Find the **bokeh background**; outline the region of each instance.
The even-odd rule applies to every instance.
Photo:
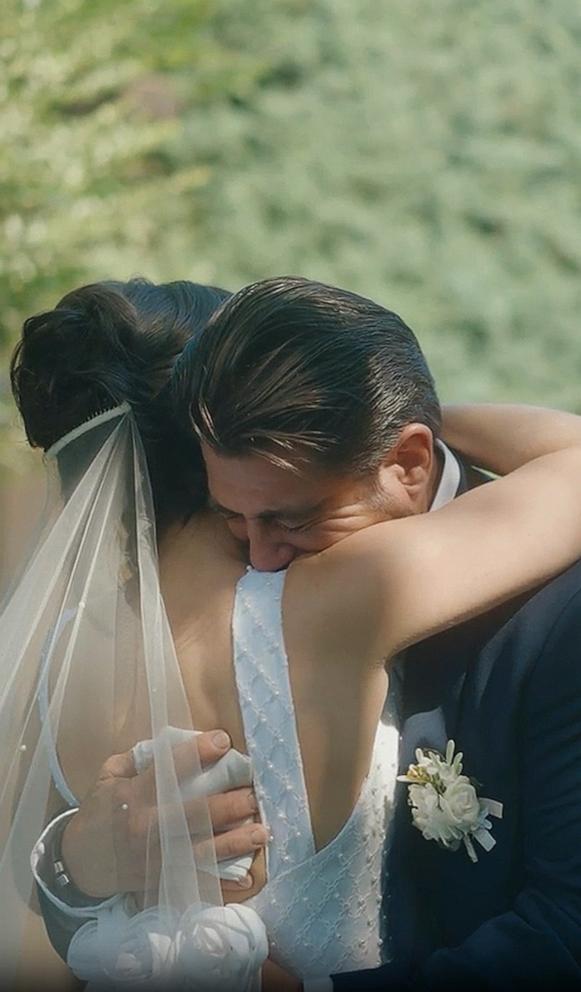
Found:
[[[106,277],[190,278],[233,288],[271,274],[302,274],[361,291],[401,313],[417,333],[433,367],[443,400],[509,398],[554,404],[581,411],[581,4],[574,0],[166,0],[3,0],[0,10],[0,284],[2,300],[0,311],[0,514],[4,569],[18,545],[19,521],[30,516],[35,485],[8,389],[6,359],[25,315],[54,304],[73,285]]]

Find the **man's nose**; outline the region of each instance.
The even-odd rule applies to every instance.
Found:
[[[293,546],[265,533],[261,526],[248,525],[249,556],[251,565],[259,571],[278,571],[287,567],[296,556],[297,551]]]

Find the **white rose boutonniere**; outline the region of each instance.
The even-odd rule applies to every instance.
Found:
[[[410,765],[406,774],[398,777],[398,781],[407,783],[409,787],[408,801],[412,811],[413,824],[427,840],[433,840],[446,849],[456,852],[463,844],[472,862],[477,862],[478,858],[474,844],[475,840],[485,851],[489,851],[497,844],[491,834],[492,826],[489,816],[502,818],[503,810],[502,804],[493,800],[478,797],[475,782],[462,773],[462,753],[455,754],[455,741],[448,741],[445,757],[433,750],[417,749],[416,754],[417,764]]]

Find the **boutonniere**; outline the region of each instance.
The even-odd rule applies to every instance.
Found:
[[[489,816],[503,818],[503,804],[493,800],[478,797],[476,789],[478,783],[462,773],[462,752],[454,755],[455,743],[451,740],[447,745],[445,757],[431,749],[417,749],[416,754],[417,764],[411,764],[406,774],[398,776],[398,780],[409,785],[408,801],[412,811],[413,824],[427,840],[433,840],[448,850],[457,851],[463,844],[471,861],[477,862],[478,858],[474,844],[475,840],[487,853],[497,844],[491,834],[492,826]]]

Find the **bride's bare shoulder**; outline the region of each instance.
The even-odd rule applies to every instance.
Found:
[[[218,588],[233,587],[244,570],[245,565],[243,551],[238,542],[233,538],[224,522],[214,513],[209,511],[198,513],[185,522],[173,525],[164,532],[159,541],[159,562],[162,593],[170,616],[192,615],[197,605],[211,606],[212,595]]]
[[[341,666],[356,669],[373,668],[384,661],[384,654],[377,650],[377,639],[374,635],[372,618],[378,615],[381,606],[379,590],[364,576],[350,567],[351,557],[337,544],[330,551],[298,559],[289,567],[284,591],[283,608],[285,638],[290,642],[303,647],[302,653],[317,657],[319,665],[327,659],[334,670]]]

